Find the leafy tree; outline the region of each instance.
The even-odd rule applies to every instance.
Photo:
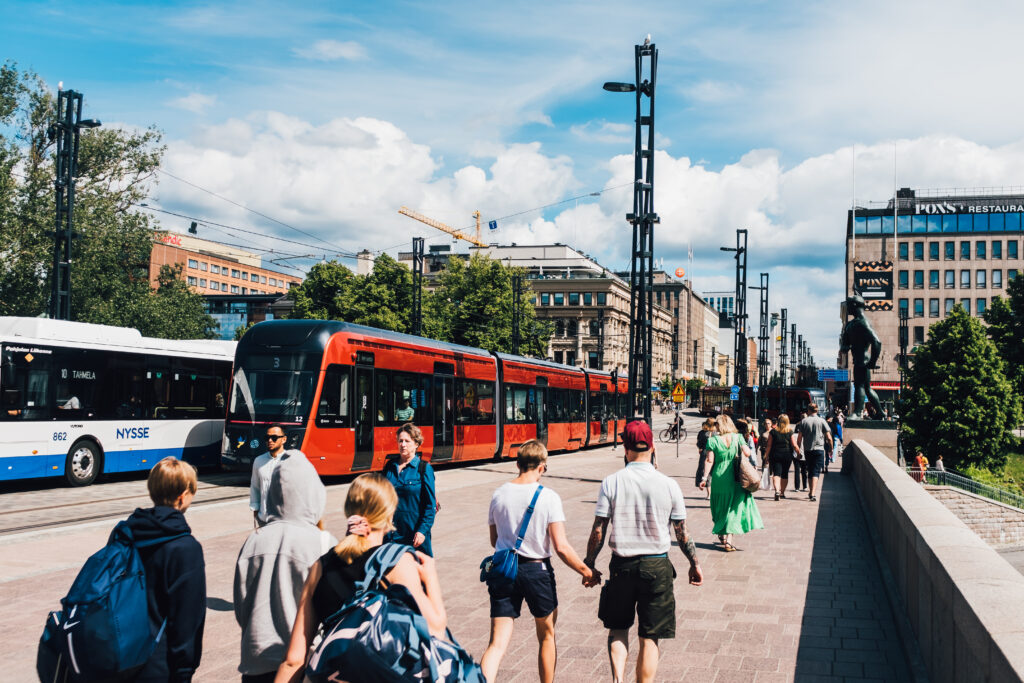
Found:
[[[705,385],[705,380],[698,378],[692,378],[687,380],[684,388],[689,396],[694,400],[699,400],[700,391]]]
[[[1011,381],[1018,396],[1024,396],[1024,277],[1016,277],[1007,284],[1007,300],[997,296],[992,300],[991,305],[983,316],[988,326],[988,333],[1006,364],[1006,373]]]
[[[296,319],[340,320],[347,320],[348,304],[356,275],[336,260],[315,264],[309,271],[305,280],[290,292],[295,304],[290,317]]]
[[[957,304],[948,317],[931,326],[927,342],[919,346],[908,376],[909,390],[905,393],[903,422],[905,438],[912,448],[921,448],[931,460],[940,452],[950,467],[974,465],[991,470],[1000,469],[1017,443],[1013,431],[1021,421],[1021,399],[1012,390],[1005,374],[1003,362],[979,321]]]
[[[365,276],[358,276],[335,260],[317,264],[311,268],[304,282],[291,291],[296,305],[290,317],[298,319],[316,319],[339,320],[402,332],[409,332],[412,300],[412,276],[408,268],[385,254],[377,258],[372,272]]]
[[[160,133],[153,128],[137,131],[106,127],[82,131],[77,165],[71,279],[71,310],[73,320],[138,328],[149,336],[208,337],[212,319],[203,312],[200,297],[189,292],[183,281],[180,286],[160,282],[155,290],[149,280],[149,263],[155,227],[148,215],[133,208],[147,197],[164,151]],[[48,311],[51,288],[54,218],[55,145],[46,132],[55,117],[55,100],[43,82],[33,73],[19,70],[11,61],[0,66],[0,315],[38,316]]]

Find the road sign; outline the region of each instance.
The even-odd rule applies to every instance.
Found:
[[[678,403],[683,403],[685,400],[685,393],[681,384],[682,383],[677,383],[672,391],[672,398],[673,402]]]
[[[759,390],[759,386],[757,385],[753,385],[752,387],[752,391],[756,394]]]
[[[488,226],[491,231],[492,229],[492,231],[497,229],[497,222],[496,220],[492,220],[488,222]]]
[[[732,385],[730,389],[732,394],[733,393],[738,393],[740,389],[738,385]]]
[[[739,400],[739,394],[737,393],[731,393],[730,396],[730,400],[735,401]]]

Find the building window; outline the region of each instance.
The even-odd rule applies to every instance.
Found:
[[[561,351],[554,351],[554,362],[560,364],[564,363],[563,362],[563,352]]]
[[[924,242],[915,242],[913,246],[914,256],[914,260],[924,260]]]
[[[960,270],[960,288],[971,288],[971,274],[969,270]]]
[[[955,241],[947,241],[944,243],[945,259],[949,260],[953,260],[955,257]]]
[[[929,288],[935,289],[939,288],[939,270],[929,270]]]
[[[221,283],[220,287],[222,292],[227,292],[228,290],[228,284],[226,283]]]
[[[1012,259],[1018,259],[1018,242],[1015,240],[1007,241],[1007,258]]]
[[[260,276],[260,284],[267,284],[267,276]]]
[[[607,305],[607,293],[603,292],[598,292],[596,296],[597,304],[599,306],[603,306]]]
[[[198,261],[194,259],[188,259],[187,264],[188,262],[188,268],[197,269],[198,269]]]
[[[566,325],[566,337],[574,338],[578,336],[578,322],[574,319],[568,319]]]
[[[546,306],[550,305],[550,294],[544,291],[541,295],[541,305]]]
[[[260,275],[256,273],[252,273],[249,279],[253,282],[259,283],[260,279]]]
[[[971,298],[961,298],[960,301],[961,306],[968,315],[971,311]]]
[[[930,298],[929,301],[929,317],[939,317],[939,298]]]
[[[924,317],[924,300],[921,298],[914,298],[914,317]]]
[[[898,302],[899,317],[909,317],[908,307],[909,309],[909,300],[906,298],[900,298]]]
[[[594,337],[598,337],[600,334],[600,327],[599,323],[597,319],[593,319],[589,321],[589,332],[590,336]]]
[[[914,279],[913,281],[915,289],[919,289],[924,287],[924,270],[914,270]]]
[[[580,295],[578,292],[569,293],[569,306],[579,306],[580,302]]]
[[[248,281],[248,273],[246,272],[242,272],[241,275],[241,279],[247,281]]]
[[[905,242],[901,242],[898,246],[898,259],[904,261],[908,260],[909,243]]]
[[[272,286],[276,287],[277,286],[277,282],[276,278],[270,278],[269,282],[270,286]]]
[[[555,319],[555,337],[563,337],[565,333],[565,325],[563,319]]]
[[[600,369],[598,362],[598,353],[595,351],[589,351],[588,354],[588,367],[592,369]]]
[[[239,270],[235,269],[231,269],[231,277],[236,278],[240,278],[241,274]]]
[[[219,291],[220,287],[220,283],[211,280],[209,283],[209,288],[215,291]]]
[[[207,285],[207,280],[203,278],[202,277],[199,281],[199,286],[205,288]]]
[[[197,278],[188,275],[187,280],[187,284],[191,286],[196,286],[197,282]]]
[[[969,241],[960,241],[960,259],[971,259],[970,243]]]
[[[1002,241],[997,240],[992,242],[991,247],[991,259],[1002,259]]]
[[[219,265],[215,264],[211,264],[210,266],[210,270],[211,274],[220,274],[221,270]]]
[[[208,266],[207,262],[200,262],[199,267],[201,271],[205,272],[208,270]]]
[[[566,355],[565,362],[566,365],[575,366],[576,364],[576,355],[575,351],[566,351]]]
[[[239,286],[237,285],[231,285],[230,288],[230,292],[233,294],[238,294],[239,292]]]
[[[976,271],[976,284],[977,288],[982,289],[986,287],[986,270],[981,269],[981,270]]]
[[[564,306],[564,293],[558,292],[554,294],[554,306]]]
[[[955,299],[951,298],[945,298],[944,301],[944,315],[948,316],[951,312],[955,304]]]
[[[913,344],[916,346],[924,343],[924,326],[915,326],[913,329]]]
[[[939,256],[940,244],[937,242],[929,242],[929,260],[938,260]]]
[[[589,292],[583,293],[583,299],[584,305],[589,306],[593,305],[593,294]]]
[[[1013,280],[1017,277],[1018,273],[1018,269],[1007,269],[1007,280],[1008,282]]]
[[[1002,271],[997,269],[992,271],[991,280],[991,288],[1002,288],[1003,284],[1002,277]]]
[[[944,270],[945,288],[955,288],[955,270]]]
[[[898,285],[900,289],[905,289],[909,287],[909,271],[905,270],[901,270],[898,274]]]
[[[975,254],[977,259],[986,259],[986,241],[976,241],[976,247]]]
[[[978,298],[976,301],[976,315],[981,316],[986,312],[986,304],[987,300],[984,298]]]

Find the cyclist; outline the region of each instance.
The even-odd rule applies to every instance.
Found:
[[[679,434],[679,430],[683,427],[683,419],[681,414],[677,412],[675,415],[675,418],[673,422],[670,426],[670,438],[674,440],[678,439]]]

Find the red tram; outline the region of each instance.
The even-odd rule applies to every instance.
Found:
[[[552,451],[571,450],[612,442],[624,426],[628,403],[627,381],[607,373],[509,355],[336,321],[281,320],[261,322],[246,333],[237,349],[221,459],[227,469],[248,469],[254,457],[265,450],[264,435],[267,424],[281,423],[287,437],[287,447],[302,450],[323,476],[383,469],[386,458],[397,453],[396,427],[409,421],[423,431],[422,457],[435,463],[514,457],[520,444],[536,437]]]
[[[751,387],[741,388],[746,415],[775,419],[784,412],[789,415],[791,422],[799,421],[801,412],[805,412],[808,404],[814,401],[823,412],[826,406],[825,393],[822,389],[791,386],[784,387],[768,386],[760,388],[760,394],[755,393]],[[730,400],[731,387],[718,386],[702,388],[700,415],[712,417],[721,414],[733,415],[734,402]]]

